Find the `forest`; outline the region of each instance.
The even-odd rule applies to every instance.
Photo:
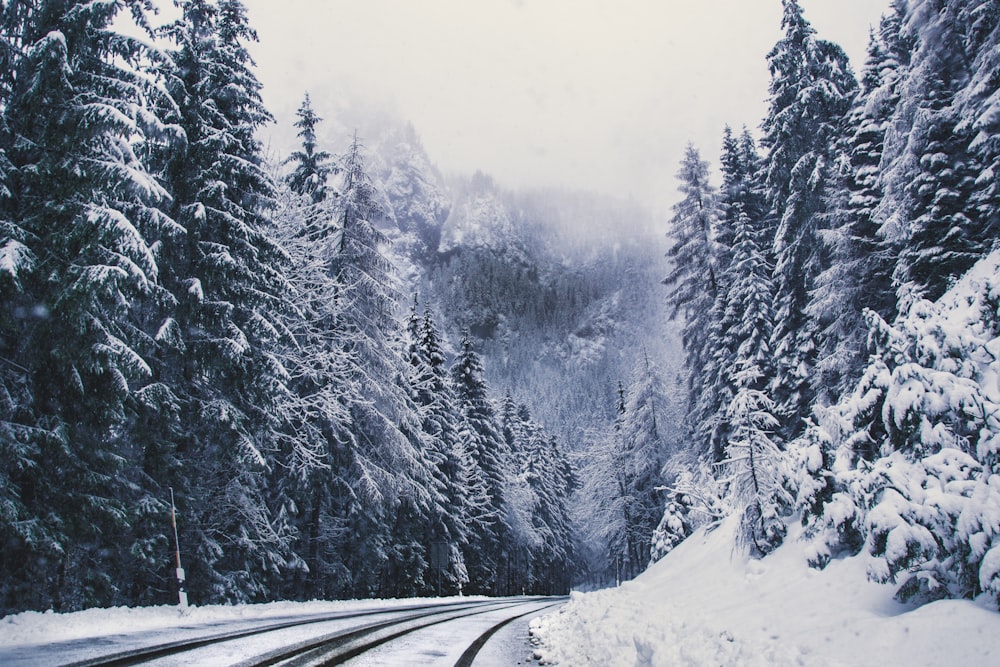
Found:
[[[665,239],[643,205],[588,193],[505,190],[487,174],[442,177],[410,124],[330,142],[307,93],[296,113],[297,149],[281,160],[265,153],[259,132],[271,122],[247,46],[257,39],[241,0],[178,0],[178,19],[160,28],[147,0],[0,0],[0,613],[174,603],[179,549],[194,604],[466,594],[561,593],[633,578],[700,527],[739,514],[739,547],[759,559],[781,544],[791,522],[802,522],[814,567],[864,551],[872,556],[868,578],[897,584],[901,600],[1000,594],[1000,201],[1000,7],[996,0],[896,0],[871,35],[867,61],[856,77],[841,47],[818,37],[796,0],[783,0],[782,37],[766,57],[771,79],[761,131],[725,129],[717,170],[689,145],[677,171],[678,193]],[[141,36],[118,30],[127,19]]]
[[[654,557],[665,554],[697,526],[734,512],[740,516],[739,542],[751,555],[764,556],[781,544],[792,521],[803,523],[812,565],[823,568],[834,558],[866,552],[870,580],[898,585],[897,598],[917,604],[943,598],[990,596],[995,605],[1000,587],[1000,481],[998,463],[1000,389],[997,385],[1000,301],[997,244],[1000,221],[1000,5],[980,0],[897,0],[871,35],[867,59],[857,81],[841,48],[818,37],[796,0],[784,0],[783,36],[767,56],[771,82],[759,143],[748,132],[725,129],[720,188],[710,185],[708,164],[690,146],[677,173],[683,198],[673,210],[669,301],[683,318],[689,416],[698,455],[686,465],[675,466],[666,512],[654,536]]]
[[[0,77],[0,291],[0,544],[0,608],[3,612],[176,602],[175,549],[181,550],[192,604],[289,599],[567,591],[574,558],[567,499],[578,482],[562,448],[521,404],[490,392],[479,355],[468,335],[446,359],[436,318],[404,290],[377,223],[386,214],[357,137],[336,157],[315,142],[318,118],[305,98],[297,122],[302,147],[280,166],[267,161],[256,133],[269,120],[246,46],[256,37],[239,0],[181,1],[179,19],[153,33],[148,2],[3,2]],[[132,38],[114,28],[122,12],[148,33]],[[172,498],[176,499],[177,545],[171,532]]]

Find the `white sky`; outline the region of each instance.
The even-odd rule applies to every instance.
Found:
[[[261,43],[253,48],[266,103],[280,124],[268,133],[272,149],[284,155],[291,147],[293,114],[307,89],[319,114],[329,116],[348,98],[360,98],[367,108],[388,108],[414,124],[432,158],[445,172],[467,173],[481,168],[506,186],[560,186],[601,191],[664,205],[676,199],[674,176],[686,142],[692,141],[715,164],[725,123],[756,129],[766,109],[768,75],[765,56],[780,35],[781,0],[244,0]],[[888,0],[800,0],[807,17],[821,36],[843,45],[858,72],[863,62],[869,29],[888,5]]]

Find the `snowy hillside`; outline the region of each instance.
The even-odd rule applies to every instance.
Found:
[[[737,521],[730,518],[712,532],[699,531],[643,574],[619,588],[575,595],[563,610],[533,621],[532,630],[543,664],[624,666],[629,665],[879,665],[989,665],[1000,655],[1000,617],[985,604],[970,601],[944,600],[916,608],[893,601],[894,587],[865,581],[866,557],[860,556],[836,561],[821,572],[807,567],[805,546],[793,533],[782,547],[763,560],[748,559],[733,550]]]

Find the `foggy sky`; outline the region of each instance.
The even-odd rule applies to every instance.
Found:
[[[284,155],[294,146],[292,120],[305,91],[309,91],[320,116],[334,117],[340,107],[385,109],[413,123],[431,157],[447,174],[485,170],[507,187],[552,186],[597,190],[662,206],[676,200],[675,173],[686,142],[692,141],[710,161],[716,164],[724,125],[757,127],[766,110],[768,75],[765,56],[780,36],[781,0],[244,0],[261,43],[252,48],[267,105],[279,121],[266,137],[273,152]],[[840,43],[850,56],[856,72],[862,67],[869,30],[888,5],[888,0],[800,0],[819,37]]]

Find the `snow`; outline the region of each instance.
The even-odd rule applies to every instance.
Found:
[[[916,608],[893,601],[896,585],[867,582],[865,571],[872,558],[861,556],[834,560],[823,571],[807,567],[807,546],[793,526],[785,544],[763,560],[751,560],[732,550],[738,522],[732,516],[711,532],[701,529],[634,580],[616,588],[584,594],[574,593],[569,604],[560,611],[531,621],[537,656],[547,663],[570,665],[879,665],[993,665],[1000,652],[1000,615],[984,602],[944,600]]]

